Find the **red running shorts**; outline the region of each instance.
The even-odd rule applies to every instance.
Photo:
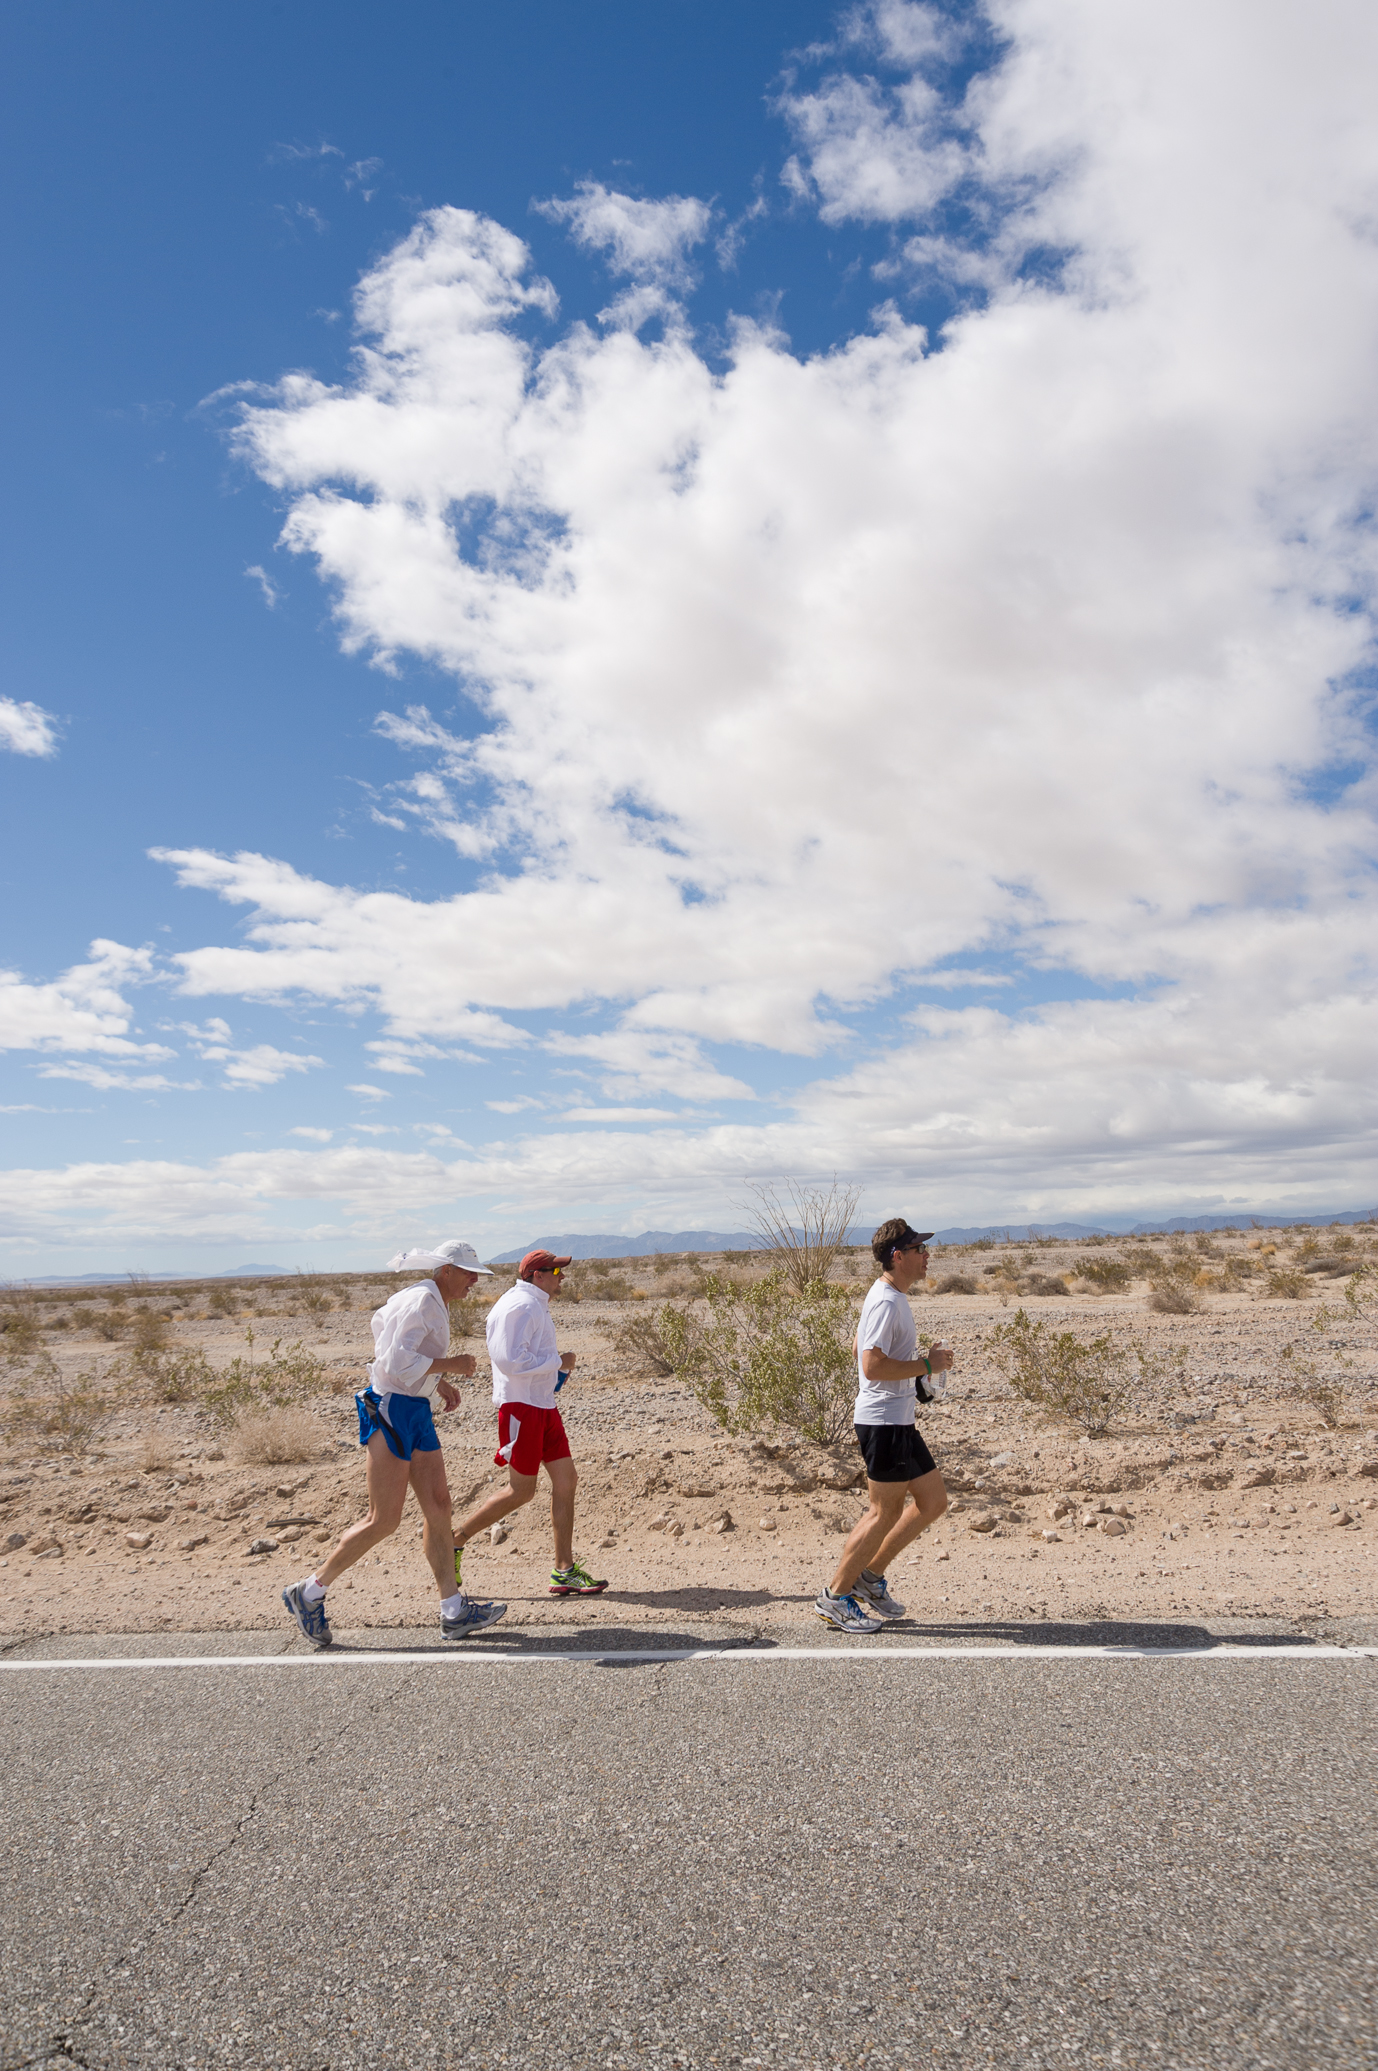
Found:
[[[507,1467],[519,1475],[536,1477],[542,1464],[570,1457],[571,1449],[559,1410],[555,1407],[541,1408],[516,1402],[501,1404],[498,1409],[499,1443],[494,1459],[496,1465]]]

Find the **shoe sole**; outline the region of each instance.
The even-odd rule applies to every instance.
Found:
[[[470,1635],[487,1630],[498,1623],[506,1614],[505,1609],[498,1616],[480,1621],[472,1621],[452,1629],[441,1628],[441,1639],[462,1639]]]
[[[547,1593],[553,1596],[566,1596],[572,1594],[581,1595],[591,1595],[602,1594],[608,1585],[605,1581],[589,1587],[584,1587],[577,1585],[551,1585]]]

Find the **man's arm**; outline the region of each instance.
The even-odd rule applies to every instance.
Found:
[[[949,1349],[934,1349],[930,1355],[907,1361],[894,1359],[876,1347],[867,1347],[861,1354],[861,1370],[867,1380],[882,1383],[899,1383],[952,1368],[955,1354]]]

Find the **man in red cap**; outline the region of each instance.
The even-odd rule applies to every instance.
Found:
[[[559,1294],[562,1273],[572,1258],[537,1249],[523,1257],[514,1286],[491,1307],[486,1328],[499,1426],[495,1464],[508,1468],[509,1488],[481,1505],[454,1531],[457,1575],[464,1546],[472,1538],[533,1499],[542,1466],[551,1481],[555,1565],[551,1575],[550,1594],[596,1594],[607,1588],[607,1581],[593,1578],[576,1560],[572,1548],[577,1475],[555,1395],[577,1360],[573,1351],[559,1351],[549,1302]]]

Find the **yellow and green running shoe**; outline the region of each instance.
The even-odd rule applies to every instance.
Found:
[[[607,1579],[594,1579],[576,1559],[566,1568],[556,1568],[552,1570],[549,1594],[560,1596],[572,1594],[599,1594],[608,1587]]]

